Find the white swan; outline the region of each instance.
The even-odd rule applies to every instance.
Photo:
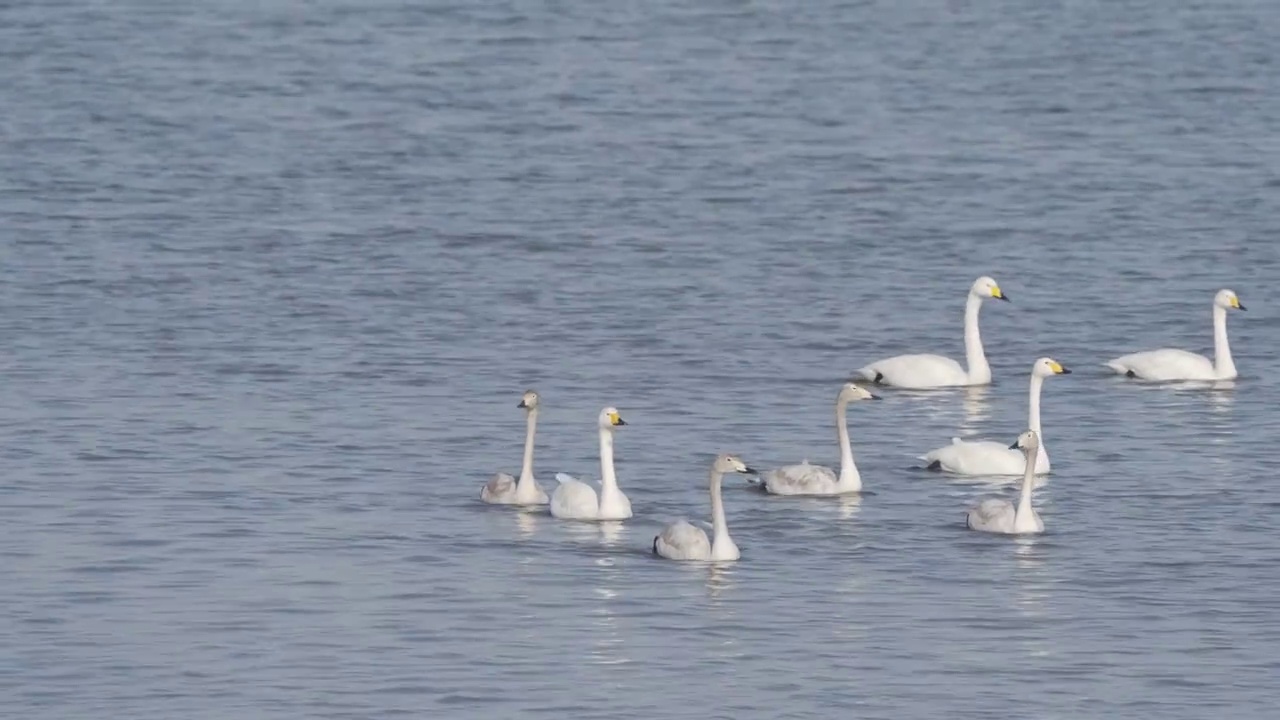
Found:
[[[615,407],[606,407],[601,412],[598,419],[601,469],[602,477],[599,497],[591,486],[563,473],[557,473],[556,478],[559,483],[551,498],[550,511],[552,516],[562,519],[593,520],[620,520],[633,517],[629,500],[618,487],[614,468],[613,447],[613,433],[615,427],[627,425]]]
[[[807,460],[799,464],[785,466],[765,472],[760,477],[760,482],[768,493],[780,495],[836,495],[861,491],[862,483],[853,456],[847,426],[847,404],[857,400],[873,400],[879,398],[853,382],[843,384],[836,400],[836,423],[841,456],[840,474],[828,467],[810,464]]]
[[[905,388],[920,389],[965,385],[983,385],[991,383],[991,373],[981,341],[978,323],[980,307],[985,299],[990,298],[1009,301],[1008,296],[1002,292],[994,279],[984,276],[977,279],[970,288],[965,308],[964,337],[967,371],[953,359],[935,354],[912,354],[896,356],[874,362],[855,372],[872,382]]]
[[[535,480],[532,468],[535,432],[540,396],[533,390],[527,390],[517,407],[525,409],[527,428],[522,467],[518,482],[512,475],[505,473],[496,473],[482,488],[480,497],[485,502],[497,504],[535,505],[548,504],[548,495]]]
[[[1144,380],[1159,381],[1188,380],[1227,380],[1237,378],[1237,373],[1229,346],[1226,325],[1226,314],[1229,309],[1245,310],[1236,293],[1228,289],[1222,289],[1215,295],[1213,308],[1214,360],[1210,361],[1207,357],[1179,349],[1166,348],[1129,354],[1108,361],[1104,364],[1119,374]]]
[[[962,475],[1018,475],[1024,471],[1022,453],[997,442],[987,441],[965,441],[954,437],[951,444],[936,449],[920,457],[932,468]],[[1050,464],[1047,452],[1039,439],[1042,433],[1040,417],[1040,399],[1044,379],[1059,374],[1070,374],[1070,370],[1051,358],[1043,357],[1036,360],[1032,369],[1029,393],[1029,426],[1037,435],[1037,453],[1034,468],[1036,474],[1046,474],[1050,472]]]
[[[674,560],[730,561],[740,559],[740,551],[729,535],[725,515],[721,493],[722,476],[728,472],[755,473],[736,456],[724,454],[717,457],[712,466],[709,481],[712,513],[713,538],[710,542],[705,531],[682,519],[666,527],[653,541],[653,552],[660,556]]]
[[[1009,449],[1020,450],[1024,458],[1024,474],[1019,501],[1016,507],[1008,499],[992,498],[983,501],[968,511],[966,517],[966,527],[979,531],[1004,534],[1026,534],[1044,532],[1044,523],[1031,505],[1034,472],[1032,458],[1036,456],[1039,445],[1038,433],[1033,430],[1027,430],[1021,434]]]

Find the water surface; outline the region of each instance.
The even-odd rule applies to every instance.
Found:
[[[661,2],[618,5],[480,1],[467,3],[59,3],[0,8],[0,214],[5,388],[0,436],[0,705],[21,718],[719,717],[987,718],[1009,710],[1034,718],[1262,718],[1280,701],[1275,440],[1280,133],[1279,10],[1270,2],[871,3]],[[713,453],[733,450],[755,465],[837,461],[831,406],[840,382],[867,360],[912,350],[960,356],[963,292],[979,274],[993,274],[1015,302],[986,306],[981,321],[996,384],[982,392],[894,393],[849,413],[867,496],[827,501],[762,498],[731,482],[726,505],[743,561],[724,567],[680,566],[646,554],[654,533],[676,516],[706,517],[705,473]],[[957,435],[1011,441],[1025,426],[1027,370],[1043,354],[1076,370],[1046,383],[1043,427],[1056,474],[1036,496],[1049,532],[1022,540],[966,533],[963,509],[993,489],[920,471],[915,457]],[[528,386],[543,393],[536,473],[549,487],[557,470],[597,477],[594,416],[611,403],[632,423],[617,435],[619,474],[637,516],[620,527],[570,524],[477,501],[490,473],[517,470],[524,425],[515,404]],[[1164,344],[1210,352],[1209,302],[1218,288],[1233,287],[1251,310],[1229,318],[1240,380],[1225,390],[1148,387],[1105,376],[1104,358]]]

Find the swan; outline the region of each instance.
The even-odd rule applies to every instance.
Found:
[[[535,480],[532,468],[535,431],[540,397],[536,391],[528,390],[523,395],[518,407],[526,410],[526,421],[527,427],[522,467],[518,482],[511,474],[498,472],[482,488],[480,497],[485,502],[496,504],[537,505],[547,504],[549,500],[546,493]]]
[[[613,438],[614,428],[627,425],[615,407],[605,407],[599,415],[598,420],[602,480],[599,497],[591,486],[564,473],[557,473],[556,478],[559,483],[550,500],[550,512],[552,516],[562,519],[593,520],[620,520],[633,517],[629,500],[618,487],[614,468],[613,449]]]
[[[1007,449],[1020,450],[1024,458],[1024,472],[1020,498],[1016,508],[1008,499],[990,498],[969,509],[966,516],[966,527],[978,531],[1005,534],[1020,534],[1041,533],[1044,529],[1043,522],[1031,504],[1034,473],[1032,458],[1036,456],[1039,446],[1039,436],[1035,430],[1027,430]]]
[[[717,457],[712,466],[709,479],[712,514],[713,538],[710,542],[705,531],[682,519],[666,527],[653,541],[653,552],[659,556],[673,560],[732,561],[740,558],[740,551],[728,533],[721,493],[721,484],[724,474],[731,472],[752,474],[756,471],[748,467],[736,456],[724,454]]]
[[[999,287],[994,279],[984,276],[977,279],[970,288],[965,308],[964,337],[967,371],[951,358],[933,354],[912,354],[896,356],[874,362],[856,371],[867,381],[904,388],[919,389],[969,385],[983,385],[991,383],[991,373],[981,341],[978,324],[980,307],[985,299],[993,298],[1008,302],[1009,298]]]
[[[1246,310],[1234,290],[1222,289],[1215,295],[1213,307],[1214,360],[1210,361],[1207,357],[1179,349],[1166,348],[1129,354],[1108,361],[1104,364],[1117,373],[1144,380],[1159,381],[1188,380],[1229,380],[1237,377],[1237,371],[1233,361],[1228,341],[1226,325],[1226,316],[1229,309]]]
[[[954,437],[951,444],[936,449],[920,457],[932,468],[962,475],[1017,475],[1023,472],[1022,452],[1005,447],[1003,443],[988,441],[965,441]],[[1047,474],[1050,470],[1049,458],[1039,438],[1042,432],[1040,418],[1040,396],[1045,378],[1060,374],[1071,374],[1070,370],[1051,358],[1041,357],[1033,363],[1029,393],[1029,426],[1037,435],[1037,453],[1034,468],[1035,474]]]
[[[841,464],[839,474],[828,467],[810,464],[807,460],[799,464],[785,466],[768,471],[760,476],[760,483],[767,492],[778,495],[836,495],[861,491],[862,483],[853,456],[846,421],[847,404],[859,400],[875,400],[879,398],[855,383],[847,382],[842,387],[836,399],[836,423],[841,455]]]

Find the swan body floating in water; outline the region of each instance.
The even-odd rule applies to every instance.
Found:
[[[785,466],[765,472],[760,477],[760,483],[768,493],[779,495],[796,495],[825,496],[859,492],[863,489],[860,475],[854,461],[847,426],[847,405],[853,401],[879,399],[875,395],[854,383],[850,382],[843,385],[836,399],[836,420],[838,440],[840,445],[841,461],[839,473],[828,467],[810,464],[807,460],[799,464]]]
[[[1034,476],[1034,462],[1039,446],[1039,435],[1033,430],[1027,430],[1021,434],[1009,449],[1018,450],[1024,457],[1025,468],[1019,501],[1016,507],[1008,499],[994,498],[985,500],[969,510],[966,516],[966,527],[978,531],[1003,534],[1030,534],[1043,532],[1045,525],[1031,504]]]
[[[1024,471],[1022,452],[1006,447],[1003,443],[988,441],[966,441],[953,437],[951,444],[936,449],[921,457],[931,468],[962,475],[1019,475]],[[1040,402],[1043,383],[1046,378],[1061,374],[1071,374],[1070,370],[1051,358],[1041,357],[1033,363],[1029,391],[1029,410],[1028,425],[1037,435],[1037,451],[1034,466],[1034,474],[1041,475],[1050,473],[1050,462],[1041,437]]]
[[[1119,374],[1150,381],[1206,380],[1229,380],[1238,377],[1230,350],[1226,325],[1227,310],[1246,310],[1236,293],[1228,289],[1222,289],[1215,295],[1213,307],[1214,359],[1179,349],[1167,348],[1128,354],[1108,361],[1104,364]]]
[[[518,407],[526,410],[526,437],[521,472],[518,480],[509,474],[499,472],[492,477],[481,490],[481,500],[492,504],[543,505],[549,502],[547,494],[536,481],[533,474],[533,462],[534,440],[540,396],[533,390],[528,390],[524,394]]]
[[[754,470],[748,467],[738,457],[726,454],[718,456],[712,465],[709,482],[712,513],[713,538],[709,541],[705,531],[682,519],[666,527],[653,541],[653,552],[659,556],[673,560],[718,561],[732,561],[740,558],[740,551],[729,535],[721,493],[722,477],[729,472],[754,474]]]
[[[977,279],[970,288],[965,309],[964,336],[967,370],[951,358],[934,354],[910,354],[896,356],[874,362],[856,371],[866,380],[880,384],[913,389],[926,389],[952,386],[983,385],[991,383],[991,371],[984,352],[978,327],[979,313],[983,301],[989,298],[1009,301],[994,279],[984,276]]]
[[[621,520],[633,517],[629,500],[618,486],[614,468],[613,445],[613,435],[615,428],[626,424],[615,407],[606,407],[600,413],[598,419],[601,471],[601,487],[599,496],[591,486],[564,473],[557,473],[556,478],[559,483],[550,500],[550,512],[555,518],[583,520]]]

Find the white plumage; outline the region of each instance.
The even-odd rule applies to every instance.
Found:
[[[959,475],[1021,475],[1025,469],[1023,454],[1000,443],[988,441],[966,441],[953,437],[951,443],[931,451],[920,457],[931,467]],[[1046,378],[1059,374],[1070,374],[1070,370],[1051,358],[1041,357],[1033,363],[1029,391],[1028,425],[1037,435],[1037,451],[1035,457],[1034,474],[1046,474],[1050,472],[1050,462],[1043,443],[1039,441],[1041,435],[1040,404],[1043,383]]]
[[[1215,295],[1213,309],[1214,359],[1179,349],[1168,348],[1134,353],[1115,358],[1103,364],[1119,374],[1150,381],[1209,381],[1234,379],[1238,374],[1231,355],[1226,326],[1226,317],[1228,310],[1246,310],[1233,290],[1223,289]]]
[[[613,434],[616,427],[626,425],[615,407],[605,407],[598,417],[601,471],[601,489],[599,495],[590,485],[564,473],[557,473],[556,478],[559,483],[550,500],[550,514],[560,519],[587,520],[622,520],[632,517],[631,504],[625,494],[619,489],[614,468],[613,445]]]
[[[876,361],[855,372],[869,381],[903,388],[920,389],[969,385],[984,385],[991,382],[991,373],[981,340],[978,324],[980,307],[985,299],[992,298],[1008,301],[1008,297],[992,278],[984,276],[977,279],[971,286],[966,303],[964,323],[964,336],[967,370],[951,358],[934,354],[905,354]]]

